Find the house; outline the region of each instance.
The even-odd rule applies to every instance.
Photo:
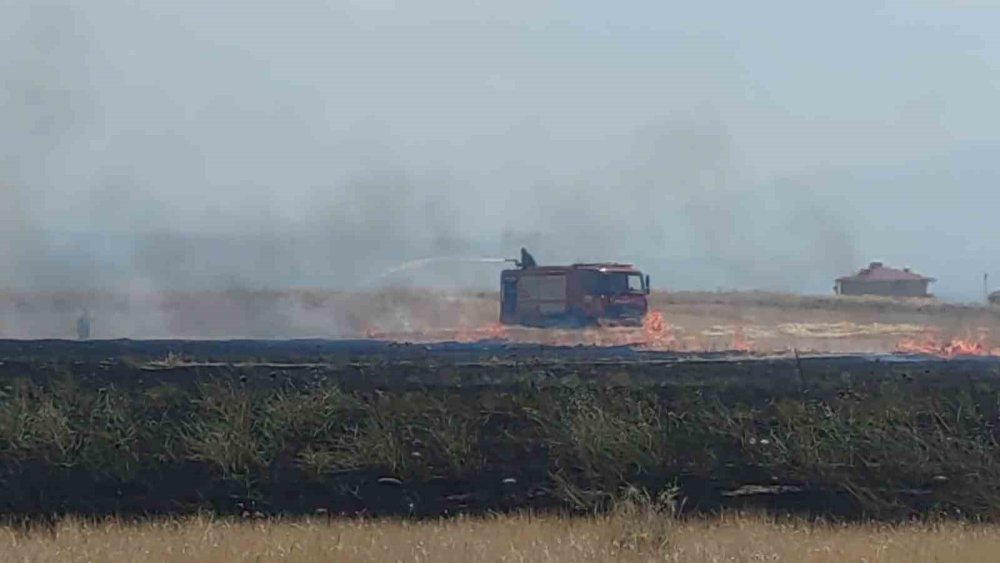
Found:
[[[871,262],[868,267],[860,270],[856,275],[838,278],[834,290],[839,295],[873,295],[895,297],[930,297],[929,286],[934,279],[914,273],[909,268],[897,269],[887,267],[881,262]]]

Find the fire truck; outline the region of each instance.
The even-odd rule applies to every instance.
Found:
[[[650,289],[649,277],[629,264],[613,263],[581,263],[563,266],[538,266],[529,252],[522,248],[520,260],[511,260],[517,267],[501,272],[501,323],[539,327],[634,326],[641,325],[648,308],[647,299]]]

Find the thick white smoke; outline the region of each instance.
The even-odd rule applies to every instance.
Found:
[[[961,298],[977,295],[982,270],[992,270],[994,221],[983,211],[996,207],[995,130],[982,65],[1000,59],[1000,48],[984,36],[979,54],[970,58],[967,40],[934,28],[935,6],[891,6],[877,14],[861,3],[836,10],[643,5],[624,9],[516,2],[493,6],[457,2],[356,4],[315,0],[288,5],[100,0],[88,3],[3,3],[0,59],[0,197],[4,236],[0,244],[0,285],[15,289],[255,289],[300,286],[354,289],[380,283],[490,288],[497,282],[495,265],[442,261],[399,277],[377,277],[407,261],[450,256],[508,256],[525,244],[543,261],[618,259],[637,261],[663,287],[829,291],[830,280],[878,256],[940,277],[939,294]],[[984,29],[996,13],[948,14],[947,18],[971,18],[969,29]]]

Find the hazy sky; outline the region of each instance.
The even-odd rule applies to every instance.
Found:
[[[0,217],[8,234],[0,249],[5,285],[43,285],[53,279],[93,286],[103,264],[113,263],[122,277],[175,286],[191,271],[221,283],[352,286],[396,260],[439,255],[513,255],[521,243],[530,242],[541,260],[634,259],[666,288],[749,288],[828,292],[834,278],[877,258],[940,278],[935,291],[948,298],[976,299],[984,270],[1000,281],[998,221],[1000,166],[1000,1],[766,3],[374,1],[225,2],[99,0],[49,3],[0,0]],[[224,260],[148,240],[150,236],[231,237],[255,242]],[[68,242],[51,233],[111,233],[127,242],[123,247]],[[488,284],[495,273],[469,264]]]

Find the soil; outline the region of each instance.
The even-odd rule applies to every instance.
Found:
[[[630,484],[654,489],[677,486],[688,510],[702,512],[749,507],[822,516],[908,518],[954,508],[974,517],[993,518],[1000,478],[993,446],[1000,380],[1000,357],[991,355],[993,334],[1000,335],[1000,315],[995,309],[930,302],[745,294],[655,294],[650,303],[665,318],[669,339],[644,329],[552,331],[496,327],[494,295],[403,291],[362,294],[300,291],[210,294],[0,294],[0,364],[0,515],[33,518],[48,514],[272,513],[405,514],[424,516],[523,508],[592,510],[578,495],[600,489],[604,497]],[[274,425],[269,411],[255,411],[246,424],[207,409],[214,389],[226,389],[255,409],[290,399],[311,406],[311,393],[343,392],[364,407],[333,435],[312,435],[308,429],[328,422],[319,416],[287,440],[291,453],[236,472],[178,445],[199,427],[209,441],[216,423],[224,432],[259,432]],[[383,425],[414,470],[407,474],[394,464],[364,463],[316,476],[303,473],[300,458],[319,446],[339,453],[339,439],[370,425]],[[577,393],[604,404],[610,451],[636,457],[635,463],[587,454],[559,428],[578,403]],[[426,450],[430,427],[449,433],[452,424],[478,427],[476,470],[447,469],[445,461],[406,457]],[[894,354],[900,340],[930,334],[945,338],[971,334],[985,343],[985,356],[949,358]],[[646,423],[641,408],[652,408],[665,430],[662,459],[644,467],[646,452],[614,441],[623,430]],[[805,453],[757,452],[745,440],[780,434]],[[95,340],[71,341],[80,312],[93,315]],[[132,451],[110,441],[127,421]],[[68,440],[55,451],[47,437],[54,432]],[[123,478],[117,459],[127,454],[132,462]],[[158,401],[179,400],[161,413]],[[361,444],[378,452],[384,443]]]

